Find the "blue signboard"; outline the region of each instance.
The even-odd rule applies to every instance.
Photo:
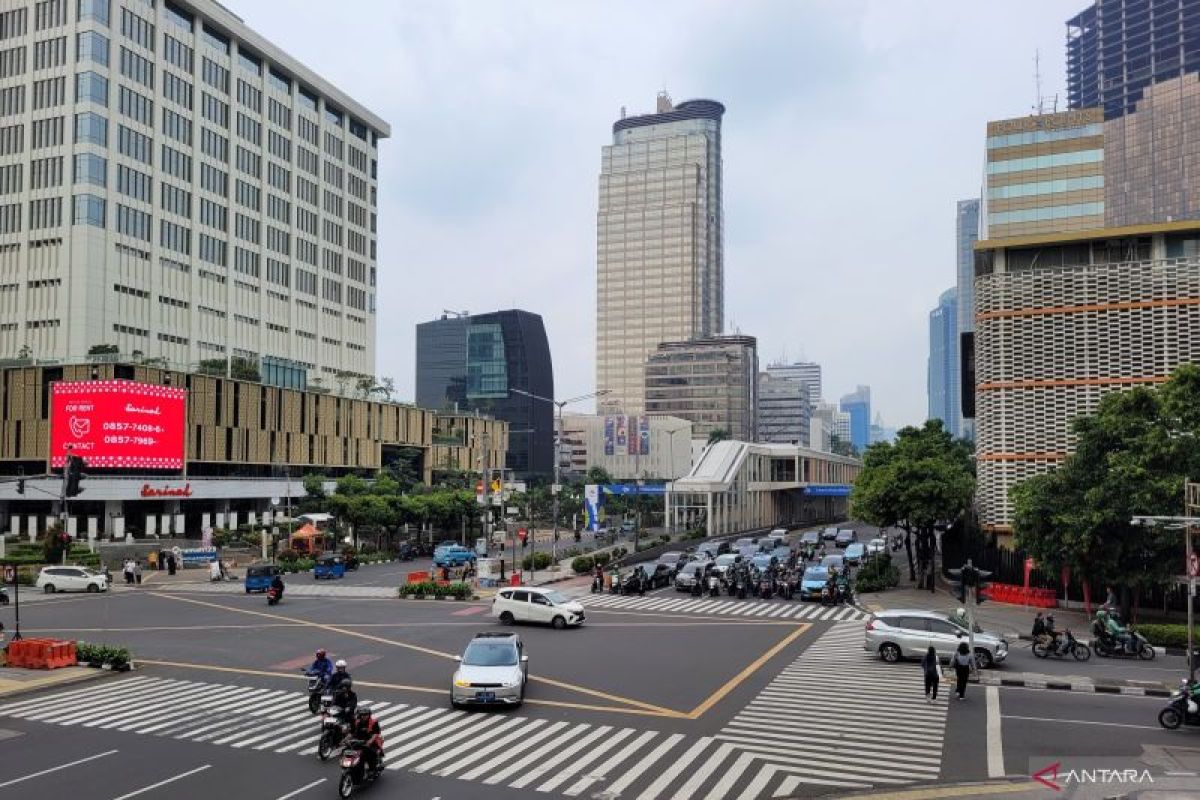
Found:
[[[821,497],[846,497],[850,495],[851,487],[847,485],[820,485],[805,487],[804,493],[808,496]]]
[[[610,484],[601,486],[602,491],[607,494],[620,496],[629,495],[647,495],[656,496],[665,495],[665,484],[647,484],[639,486],[635,484]]]

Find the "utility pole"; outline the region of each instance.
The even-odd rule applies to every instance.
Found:
[[[490,432],[485,430],[481,436],[483,447],[481,459],[482,499],[483,509],[481,513],[481,529],[489,548],[492,542],[491,523],[491,508],[490,485],[491,480],[490,455]]]
[[[1194,528],[1200,528],[1200,484],[1184,480],[1184,492],[1185,516],[1167,516],[1141,515],[1132,517],[1131,525],[1150,527],[1160,527],[1166,530],[1183,530],[1185,542],[1185,573],[1187,585],[1188,681],[1194,681],[1196,671],[1195,644],[1193,628],[1194,622],[1194,609],[1196,590],[1196,580],[1200,573],[1200,564],[1192,542],[1192,532]]]

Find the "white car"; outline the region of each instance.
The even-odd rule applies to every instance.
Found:
[[[36,582],[36,587],[47,593],[53,593],[57,591],[73,591],[102,592],[108,590],[108,582],[104,574],[82,567],[70,566],[42,567]]]
[[[491,615],[506,625],[516,622],[531,622],[549,624],[557,629],[581,625],[585,618],[584,608],[581,604],[552,589],[533,587],[511,587],[500,589],[493,600]]]
[[[886,552],[887,548],[887,543],[885,539],[880,538],[876,538],[871,540],[866,546],[866,551],[867,555],[874,555]]]

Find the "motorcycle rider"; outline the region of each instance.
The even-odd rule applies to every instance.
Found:
[[[350,681],[351,677],[347,670],[347,662],[343,659],[338,659],[334,665],[335,668],[329,679],[329,689],[331,693],[336,692],[341,683]]]
[[[1109,612],[1103,609],[1097,611],[1096,619],[1105,635],[1113,639],[1125,652],[1130,653],[1134,652],[1131,636],[1127,628],[1121,625],[1115,612]]]
[[[365,706],[355,711],[351,737],[363,741],[363,756],[368,770],[377,772],[381,769],[384,758],[384,741],[379,723],[373,716],[369,707]]]
[[[356,711],[358,699],[356,692],[353,691],[353,681],[348,677],[339,684],[333,694],[332,703],[338,710],[338,715],[348,719]]]
[[[1044,633],[1049,639],[1049,646],[1052,652],[1060,654],[1064,652],[1067,645],[1065,637],[1062,637],[1062,632],[1055,628],[1055,618],[1053,614],[1046,614],[1043,621],[1044,625]]]
[[[277,598],[278,600],[282,600],[285,588],[285,585],[280,575],[276,574],[271,581],[270,588],[276,592]]]
[[[320,677],[323,684],[328,684],[330,678],[334,671],[334,664],[327,656],[325,648],[320,648],[315,651],[315,656],[314,661],[306,671],[306,674]]]
[[[701,596],[703,592],[704,582],[702,569],[700,567],[696,567],[694,571],[694,579],[691,591],[692,595],[697,597]]]
[[[601,565],[595,564],[593,572],[593,577],[592,592],[603,592],[603,569]]]

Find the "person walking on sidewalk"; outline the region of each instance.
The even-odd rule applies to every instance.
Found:
[[[965,699],[965,691],[973,663],[972,656],[967,642],[961,642],[951,660],[951,664],[955,671],[957,696],[960,700]]]
[[[940,662],[935,648],[930,646],[921,663],[924,676],[924,691],[928,703],[936,702],[941,676]]]

